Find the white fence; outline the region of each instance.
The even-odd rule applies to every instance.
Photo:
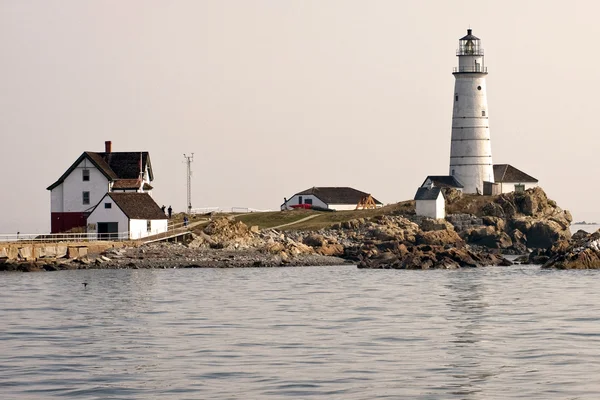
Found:
[[[219,208],[221,207],[206,207],[204,208],[194,208],[190,210],[190,214],[195,215],[201,214],[218,213],[243,213],[264,212],[270,212],[274,210],[263,210],[251,208],[243,207]]]
[[[130,232],[120,232],[118,233],[108,233],[104,234],[90,233],[68,233],[46,234],[0,234],[0,242],[38,243],[55,242],[82,242],[103,240],[120,241],[129,240]]]
[[[109,241],[126,241],[131,240],[131,232],[127,231],[128,232],[108,233],[67,233],[45,234],[0,234],[0,243],[8,242],[29,243],[46,243],[69,242]],[[187,227],[185,223],[168,224],[168,231],[152,233],[146,237],[133,240],[139,240],[160,235],[169,235],[174,233]]]

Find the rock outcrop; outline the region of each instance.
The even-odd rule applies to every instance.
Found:
[[[467,243],[515,254],[523,253],[529,248],[549,248],[556,243],[571,238],[570,225],[572,218],[569,212],[560,208],[553,200],[548,199],[543,189],[537,187],[521,193],[514,192],[491,197],[479,207],[461,205],[463,209],[469,208],[474,214],[467,214],[449,215],[448,219]],[[463,199],[464,203],[469,199]]]
[[[529,255],[529,261],[532,263],[542,263],[542,268],[569,269],[600,269],[600,229],[596,232],[589,234],[583,231],[578,231],[570,241],[560,241],[556,243],[550,248],[542,252],[535,252]]]

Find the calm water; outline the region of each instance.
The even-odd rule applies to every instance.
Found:
[[[362,270],[347,266],[330,268],[237,269],[231,270],[104,270],[0,275],[0,399],[280,399],[284,398],[357,399],[553,399],[592,399],[600,397],[600,271],[545,271],[529,266],[458,271],[418,271]]]

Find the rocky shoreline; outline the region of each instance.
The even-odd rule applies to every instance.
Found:
[[[361,268],[384,269],[450,269],[513,265],[503,256],[507,254],[521,254],[517,262],[543,264],[543,268],[600,268],[600,232],[593,235],[576,234],[571,238],[570,228],[571,215],[561,209],[538,187],[522,193],[511,193],[484,199],[480,197],[465,198],[450,191],[446,193],[448,207],[462,212],[449,215],[445,220],[434,220],[416,216],[411,212],[394,213],[344,221],[318,231],[280,231],[249,226],[230,217],[215,218],[207,226],[193,231],[184,243],[156,243],[137,247],[111,248],[99,254],[90,254],[84,257],[39,260],[34,262],[0,262],[0,271],[52,271],[68,269],[219,268],[305,266],[324,266],[354,264]]]
[[[45,261],[8,263],[0,264],[0,271],[15,271],[26,272],[72,270],[83,269],[160,269],[183,268],[234,268],[296,266],[328,266],[341,265],[347,263],[345,259],[314,254],[308,254],[283,262],[279,256],[260,252],[255,250],[239,251],[208,249],[190,249],[180,244],[164,243],[166,244],[153,244],[140,247],[113,249],[106,251],[94,258],[51,260]]]

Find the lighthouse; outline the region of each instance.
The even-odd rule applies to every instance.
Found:
[[[449,173],[457,179],[464,186],[463,193],[476,193],[483,194],[484,182],[494,183],[494,174],[488,118],[489,114],[486,91],[486,81],[487,69],[484,62],[484,51],[480,44],[480,39],[472,34],[472,29],[467,29],[467,35],[459,39],[459,46],[457,51],[458,67],[454,68],[455,85],[454,89],[451,146]]]

